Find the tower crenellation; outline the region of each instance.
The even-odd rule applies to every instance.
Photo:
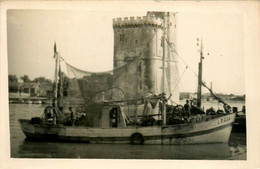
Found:
[[[164,21],[160,18],[153,16],[145,16],[141,17],[129,17],[119,18],[113,19],[113,25],[114,29],[116,27],[122,27],[133,26],[150,25],[157,26],[161,27],[163,22]]]

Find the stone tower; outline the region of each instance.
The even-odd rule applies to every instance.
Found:
[[[121,88],[125,94],[125,98],[129,100],[142,98],[148,95],[166,93],[167,96],[172,95],[170,101],[178,102],[179,98],[178,77],[178,63],[176,54],[172,51],[176,50],[176,13],[162,12],[148,12],[147,16],[139,17],[121,18],[113,19],[114,37],[114,76],[115,74],[114,86]],[[163,73],[163,66],[165,71]],[[172,48],[169,48],[171,44]]]

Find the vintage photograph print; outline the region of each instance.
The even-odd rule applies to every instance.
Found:
[[[8,9],[7,14],[7,41],[10,139],[11,158],[56,158],[109,159],[136,159],[237,160],[247,160],[245,85],[244,52],[244,16],[238,13],[188,12],[149,10],[128,11],[116,10],[58,10],[24,9]]]

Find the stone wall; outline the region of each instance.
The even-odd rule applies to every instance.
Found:
[[[125,66],[125,70],[114,82],[113,86],[120,87],[125,93],[127,99],[136,99],[144,97],[149,94],[159,94],[164,91],[168,96],[172,94],[171,98],[174,102],[178,102],[179,98],[179,89],[177,83],[179,79],[178,72],[178,61],[177,56],[172,52],[177,49],[176,42],[176,13],[166,13],[166,17],[163,12],[148,12],[147,16],[143,17],[118,18],[113,20],[114,36],[114,70],[130,63],[129,66]],[[163,47],[165,47],[165,65],[166,73],[164,89],[163,88]],[[163,33],[165,29],[167,44],[163,44]],[[169,47],[170,44],[174,50]]]

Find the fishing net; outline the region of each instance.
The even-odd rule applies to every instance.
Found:
[[[121,88],[117,86],[117,80],[122,79],[122,76],[126,76],[125,72],[131,64],[135,62],[134,60],[119,68],[110,71],[100,72],[96,72],[84,71],[77,68],[65,62],[67,69],[67,76],[63,75],[63,95],[62,100],[64,112],[68,112],[68,108],[72,106],[76,113],[77,112],[86,113],[89,122],[89,126],[97,126],[100,113],[104,103],[111,102],[124,102],[127,100],[125,96],[124,92]],[[127,102],[130,103],[130,101]]]
[[[66,63],[68,74],[70,78],[70,82],[69,89],[68,87],[70,97],[76,97],[84,99],[87,102],[93,101],[94,102],[98,102],[107,100],[108,101],[121,101],[125,100],[124,92],[121,88],[117,87],[116,83],[120,76],[124,76],[124,72],[127,67],[132,63],[130,63],[117,69],[112,70],[103,72],[94,72],[84,71],[76,68],[67,63]]]

